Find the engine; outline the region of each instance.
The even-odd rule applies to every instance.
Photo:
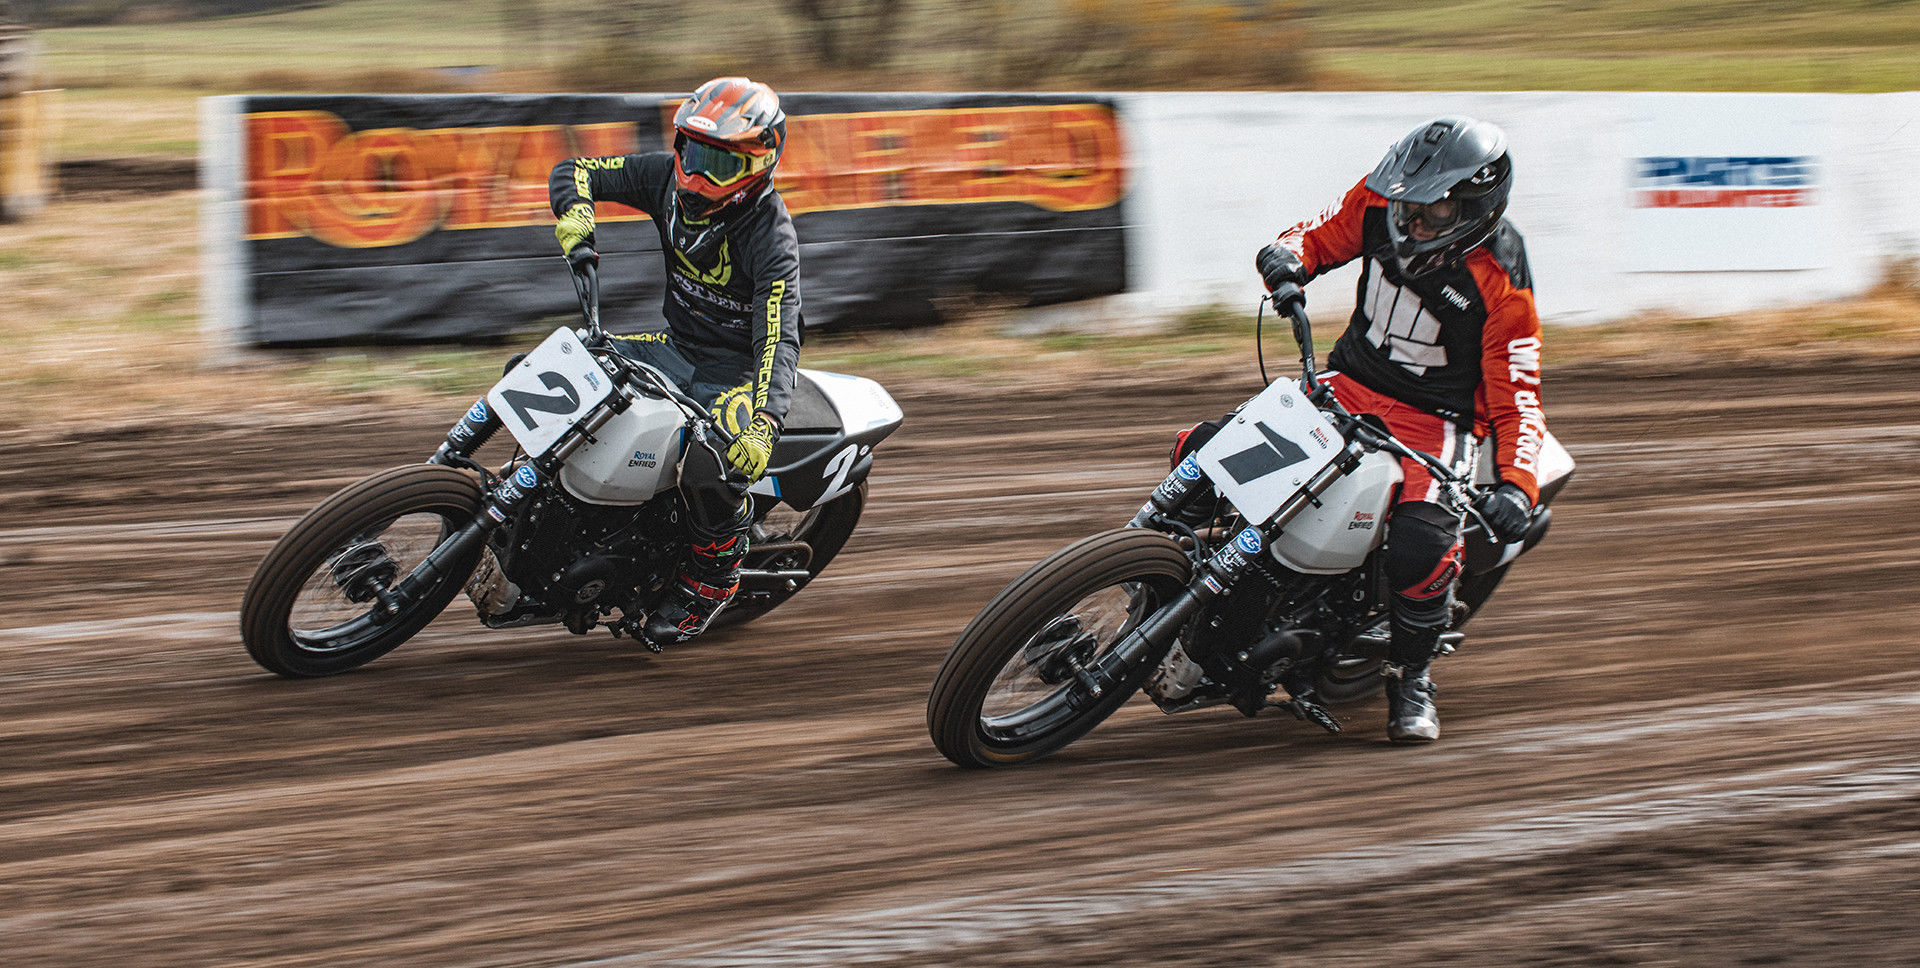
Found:
[[[561,620],[572,630],[581,633],[593,627],[600,615],[617,608],[629,612],[641,611],[672,576],[684,549],[682,522],[684,511],[672,493],[636,507],[588,504],[554,486],[530,501],[510,527],[498,530],[490,546],[493,565],[518,594],[504,594],[497,582],[488,602],[470,592],[488,625],[499,626]]]

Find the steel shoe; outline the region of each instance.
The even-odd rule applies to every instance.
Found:
[[[689,640],[707,629],[712,621],[732,598],[739,588],[737,577],[724,586],[708,585],[684,574],[677,582],[665,601],[648,616],[642,634],[655,645],[675,644]]]

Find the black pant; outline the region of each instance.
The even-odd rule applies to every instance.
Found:
[[[750,483],[726,462],[719,441],[710,437],[705,444],[689,441],[683,460],[679,485],[687,505],[695,538],[709,543],[747,531],[751,519],[746,491]],[[750,362],[736,354],[716,354],[676,344],[668,332],[613,336],[615,347],[625,356],[657,368],[685,392],[706,407],[722,394],[751,381]]]

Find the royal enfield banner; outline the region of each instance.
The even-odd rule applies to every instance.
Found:
[[[553,234],[547,191],[548,170],[564,158],[669,149],[674,98],[618,95],[276,96],[231,99],[230,160],[209,162],[209,179],[229,178],[238,216],[208,219],[211,231],[238,237],[224,260],[232,279],[224,308],[238,316],[236,339],[258,345],[487,339],[576,311],[578,303]],[[991,291],[1042,304],[1122,291],[1126,283],[1122,206],[1128,180],[1125,148],[1113,103],[1105,98],[1020,95],[789,95],[783,97],[789,140],[776,180],[801,238],[803,319],[814,329],[930,323],[939,297]],[[655,227],[638,211],[603,202],[598,211],[604,320],[615,332],[658,328],[664,268]]]

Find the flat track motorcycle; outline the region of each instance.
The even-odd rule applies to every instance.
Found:
[[[589,264],[574,276],[586,326],[559,329],[523,358],[453,427],[435,454],[424,463],[394,468],[344,488],[305,516],[265,555],[244,595],[240,624],[245,649],[262,667],[286,677],[322,677],[358,668],[412,638],[465,589],[483,624],[494,629],[557,622],[579,635],[601,626],[639,640],[646,614],[661,602],[688,549],[685,503],[677,487],[682,456],[692,447],[723,449],[732,439],[664,373],[618,353],[599,324],[597,274]],[[860,519],[875,447],[902,424],[901,409],[879,384],[863,378],[802,369],[766,476],[752,488],[755,515],[738,595],[714,621],[716,627],[747,622],[779,606],[820,574],[846,542]],[[504,425],[518,445],[512,458],[491,471],[472,457]]]
[[[958,637],[935,678],[926,713],[932,741],[942,754],[963,767],[1017,766],[1056,751],[1082,737],[1142,689],[1167,714],[1229,703],[1248,717],[1275,706],[1335,733],[1341,728],[1331,708],[1381,691],[1390,597],[1382,566],[1388,512],[1402,480],[1400,457],[1426,464],[1443,487],[1445,502],[1467,515],[1464,568],[1456,583],[1451,629],[1441,637],[1443,654],[1461,645],[1465,623],[1482,607],[1515,560],[1545,537],[1552,516],[1547,505],[1572,476],[1573,460],[1548,433],[1539,456],[1540,499],[1523,538],[1499,543],[1473,506],[1493,480],[1491,447],[1480,447],[1475,473],[1463,477],[1432,456],[1405,446],[1374,420],[1349,414],[1316,375],[1309,319],[1297,305],[1290,312],[1303,370],[1299,380],[1278,380],[1241,406],[1211,439],[1181,460],[1126,527],[1086,537],[1036,564],[993,598]]]

